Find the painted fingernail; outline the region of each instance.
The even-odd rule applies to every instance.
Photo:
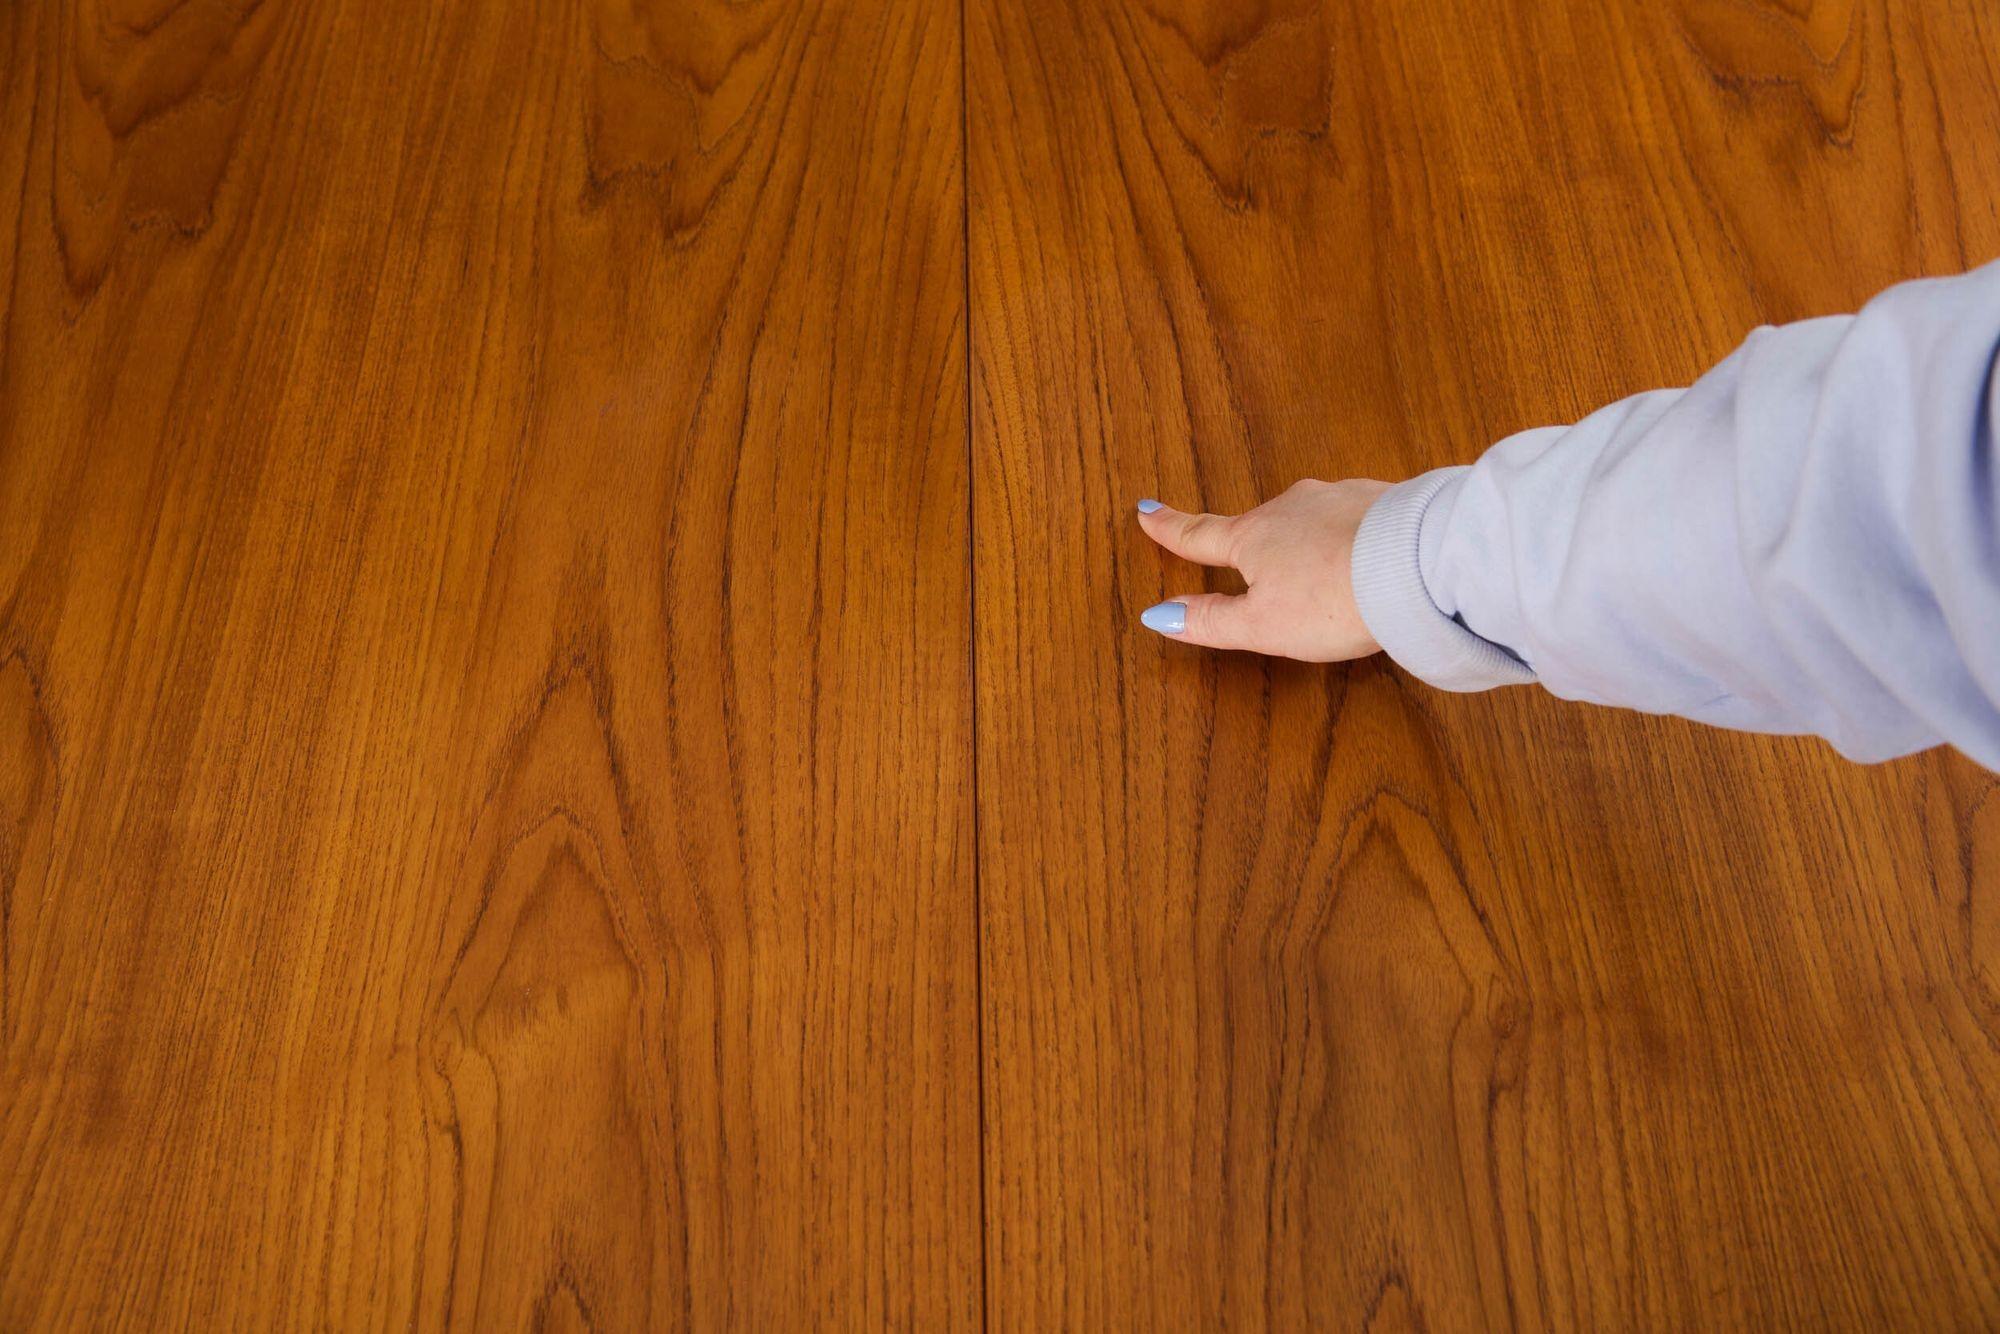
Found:
[[[1144,610],[1140,617],[1142,625],[1161,634],[1176,635],[1183,633],[1186,627],[1186,609],[1183,603],[1174,601],[1157,604]]]
[[[1137,501],[1137,508],[1140,514],[1150,514],[1164,507],[1162,503],[1155,499],[1147,498]]]

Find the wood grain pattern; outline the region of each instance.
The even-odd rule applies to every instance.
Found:
[[[1851,307],[1883,284],[2000,252],[2000,19],[1976,0],[1369,5],[1358,0],[436,0],[30,0],[0,8],[0,1121],[0,1328],[1990,1327],[2000,1307],[2000,780],[1946,754],[1857,770],[1818,747],[1561,706],[1529,692],[1442,697],[1378,663],[1333,671],[1186,651],[1137,629],[1136,609],[1194,581],[1130,525],[1138,495],[1237,509],[1304,475],[1403,475],[1705,367],[1756,322]]]
[[[1991,8],[1968,3],[1362,4],[1333,0],[968,0],[969,193],[990,1322],[997,1327],[1986,1327],[2000,1317],[2000,997],[1993,985],[2000,869],[1992,778],[1942,754],[1861,770],[1806,742],[1725,737],[1675,723],[1560,706],[1528,691],[1459,699],[1424,691],[1378,663],[1333,672],[1190,651],[1139,629],[1136,610],[1201,580],[1134,532],[1134,498],[1235,511],[1303,476],[1403,476],[1639,389],[1691,379],[1758,322],[1850,308],[1895,278],[1961,269],[2000,250],[2000,33]]]
[[[0,332],[0,1328],[606,1328],[976,1323],[980,1298],[965,396],[961,54],[956,13],[901,0],[742,3],[47,0],[0,9]]]

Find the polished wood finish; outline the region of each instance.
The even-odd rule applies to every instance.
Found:
[[[0,393],[0,879],[7,893],[0,1157],[0,1327],[795,1327],[814,1320],[945,1328],[978,1322],[980,1257],[959,25],[955,11],[914,3],[653,5],[84,0],[4,9],[5,344]]]
[[[1232,512],[1307,476],[1402,477],[1644,387],[1686,382],[1759,322],[1850,308],[1894,278],[1962,268],[2000,251],[2000,22],[1978,4],[1367,4],[1295,0],[967,0],[969,116],[989,1314],[995,1328],[1203,1327],[1946,1328],[2000,1323],[2000,798],[1992,778],[1946,755],[1858,770],[1809,742],[1732,737],[1512,691],[1462,699],[1425,690],[1378,663],[1331,671],[1188,650],[1139,629],[1137,609],[1203,580],[1132,531],[1136,497]]]
[[[1884,283],[2000,253],[2000,21],[1971,0],[1371,5],[1350,0],[557,0],[517,5],[33,0],[0,9],[0,996],[0,1328],[471,1327],[1987,1327],[2000,1307],[2000,781],[1947,754],[1859,770],[1806,741],[1742,738],[1510,693],[1440,696],[1379,662],[1331,670],[1189,651],[1137,628],[1137,609],[1205,578],[1146,544],[1129,517],[1137,496],[1235,509],[1306,475],[1400,476],[1703,368],[1758,321],[1850,308]]]

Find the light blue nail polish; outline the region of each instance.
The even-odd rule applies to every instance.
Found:
[[[1186,609],[1183,603],[1174,601],[1157,604],[1144,610],[1140,617],[1142,625],[1161,634],[1176,635],[1183,633],[1186,627]]]
[[[1140,514],[1150,514],[1164,507],[1162,503],[1155,499],[1147,498],[1137,501],[1137,508]]]

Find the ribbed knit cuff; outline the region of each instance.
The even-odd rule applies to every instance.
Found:
[[[1475,634],[1436,606],[1424,581],[1420,559],[1420,540],[1426,511],[1437,495],[1470,469],[1462,466],[1435,470],[1391,488],[1372,504],[1357,532],[1352,559],[1352,583],[1358,609],[1370,632],[1395,662],[1432,686],[1451,691],[1476,691],[1509,684],[1531,684],[1537,679],[1528,666],[1505,648]]]

